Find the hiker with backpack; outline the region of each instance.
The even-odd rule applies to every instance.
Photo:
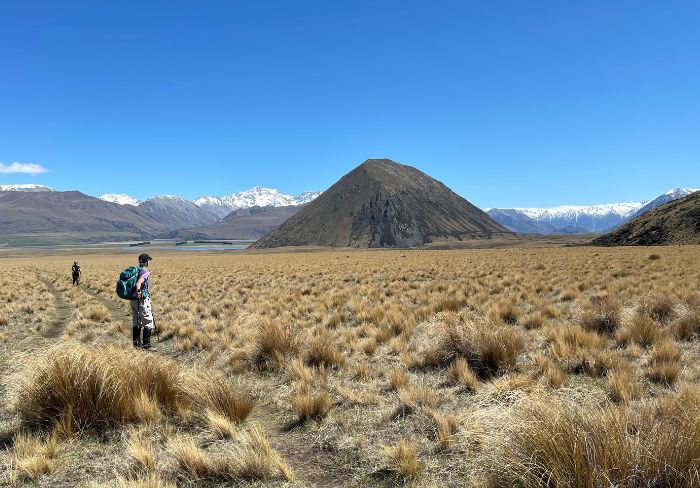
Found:
[[[77,261],[75,261],[71,269],[72,279],[72,284],[75,285],[79,285],[80,281],[81,271],[81,269]]]
[[[142,254],[138,257],[139,267],[133,266],[127,268],[121,273],[117,286],[117,293],[120,298],[131,300],[132,322],[132,339],[134,347],[141,347],[147,350],[153,350],[150,338],[155,324],[151,308],[150,289],[150,272],[147,268],[152,258],[147,254]]]

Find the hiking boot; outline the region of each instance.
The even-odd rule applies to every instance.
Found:
[[[136,347],[141,347],[142,343],[141,342],[141,328],[139,327],[132,327],[132,338],[133,346]],[[145,336],[145,332],[144,330],[144,334]]]
[[[152,333],[152,329],[151,329],[144,327],[143,332],[143,341],[142,345],[143,349],[152,351],[155,350],[155,349],[151,343],[150,338]]]

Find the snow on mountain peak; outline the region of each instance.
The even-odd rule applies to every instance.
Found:
[[[534,219],[575,218],[582,215],[598,217],[613,215],[626,218],[632,215],[649,202],[628,202],[585,206],[571,205],[564,205],[556,207],[544,208],[517,208],[515,209]]]
[[[49,192],[53,192],[54,190],[47,186],[39,184],[8,184],[4,185],[0,184],[0,191],[17,191],[40,192],[46,191]]]
[[[170,194],[166,194],[164,195],[158,195],[151,198],[148,200],[154,200],[156,199],[161,200],[180,201],[185,202],[189,202],[189,201],[179,196]]]
[[[105,194],[98,198],[102,199],[101,200],[121,205],[127,205],[138,206],[141,202],[141,201],[129,195],[125,194]]]
[[[683,188],[676,188],[668,191],[663,195],[669,196],[673,196],[679,198],[689,195],[698,191],[700,191],[699,189]]]
[[[297,196],[283,193],[278,190],[262,186],[257,186],[250,189],[224,196],[201,196],[194,200],[194,203],[201,206],[209,206],[224,207],[230,211],[242,208],[273,206],[290,206],[301,205],[309,202],[318,196],[321,192],[316,192],[306,191]]]

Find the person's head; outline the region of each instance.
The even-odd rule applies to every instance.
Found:
[[[76,261],[75,260],[74,265],[78,265],[78,262]]]
[[[148,266],[149,263],[152,259],[150,255],[144,253],[144,254],[139,255],[138,259],[140,267],[141,266]]]

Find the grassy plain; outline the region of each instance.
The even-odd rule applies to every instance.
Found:
[[[119,271],[134,262],[136,254],[22,255],[0,259],[0,484],[55,486],[180,486],[255,485],[276,486],[700,486],[700,246],[653,248],[550,248],[546,249],[245,252],[215,253],[153,252],[153,306],[161,332],[157,353],[131,350],[128,303],[117,298],[113,290]],[[71,287],[69,272],[73,259],[79,259],[84,272],[81,287]]]

